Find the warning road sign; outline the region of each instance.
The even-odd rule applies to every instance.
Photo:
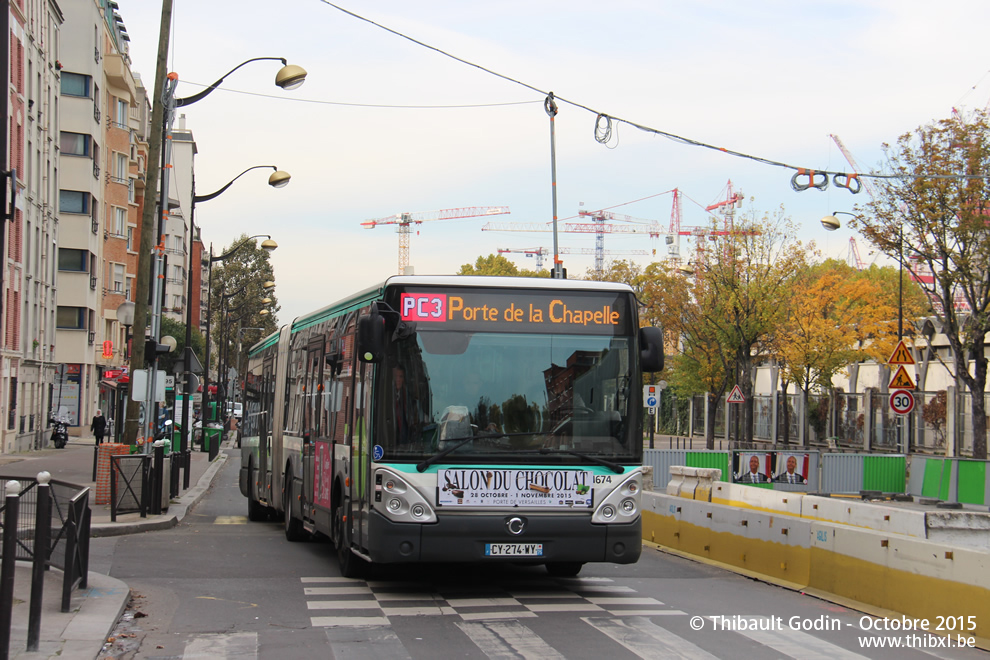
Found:
[[[902,339],[896,347],[887,362],[887,364],[908,365],[914,365],[915,361],[910,350]]]
[[[736,385],[731,392],[727,400],[728,403],[745,403],[745,398],[743,394],[739,385]]]
[[[900,366],[888,386],[891,389],[900,389],[911,390],[915,389],[915,383],[907,371],[904,366]]]

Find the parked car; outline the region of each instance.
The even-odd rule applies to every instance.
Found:
[[[242,419],[243,410],[243,406],[241,402],[228,402],[226,408],[228,416],[232,415],[234,417],[238,419]]]

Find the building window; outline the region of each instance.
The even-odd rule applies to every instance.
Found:
[[[131,178],[128,181],[128,202],[132,204],[136,203],[135,186],[135,179]]]
[[[88,214],[90,209],[90,196],[88,192],[65,190],[60,190],[59,197],[59,208],[60,212],[71,213],[79,213]]]
[[[91,135],[62,131],[60,134],[60,151],[64,154],[88,157],[91,155]]]
[[[88,252],[80,249],[64,248],[59,248],[58,255],[58,266],[60,271],[84,272],[88,272]]]
[[[119,207],[113,207],[113,232],[114,236],[125,237],[127,230],[126,226],[127,222],[127,210]]]
[[[132,294],[134,285],[135,277],[127,277],[125,284],[125,299],[129,301],[133,298]]]
[[[116,116],[116,122],[119,128],[126,129],[128,128],[128,102],[118,98],[116,104],[117,111]]]
[[[58,329],[85,329],[86,308],[78,307],[58,306],[56,322]]]
[[[119,294],[124,292],[125,276],[125,266],[121,264],[113,264],[113,292]]]
[[[126,154],[116,153],[114,155],[114,171],[113,175],[116,183],[128,184],[128,160]]]
[[[62,71],[60,75],[61,77],[61,92],[63,95],[89,98],[91,80],[90,76]]]
[[[126,236],[127,234],[127,251],[135,251],[134,242],[134,228],[128,226]]]

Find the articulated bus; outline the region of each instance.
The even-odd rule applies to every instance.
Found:
[[[247,497],[250,520],[283,517],[286,537],[292,542],[323,534],[334,542],[343,576],[358,576],[372,563],[451,562],[509,562],[543,564],[553,576],[576,575],[586,562],[634,563],[641,554],[642,424],[642,373],[663,368],[662,334],[658,328],[639,328],[637,301],[629,286],[614,283],[526,278],[439,276],[400,276],[293,321],[252,347],[245,379],[240,490]]]

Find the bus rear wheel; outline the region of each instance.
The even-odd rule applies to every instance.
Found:
[[[549,574],[554,577],[574,577],[580,572],[583,566],[583,562],[555,562],[546,564],[546,569]]]
[[[291,472],[287,472],[285,479],[283,507],[285,526],[285,535],[287,540],[291,542],[298,542],[306,540],[308,536],[300,519],[293,517],[291,508],[292,498],[292,490],[293,484]]]

